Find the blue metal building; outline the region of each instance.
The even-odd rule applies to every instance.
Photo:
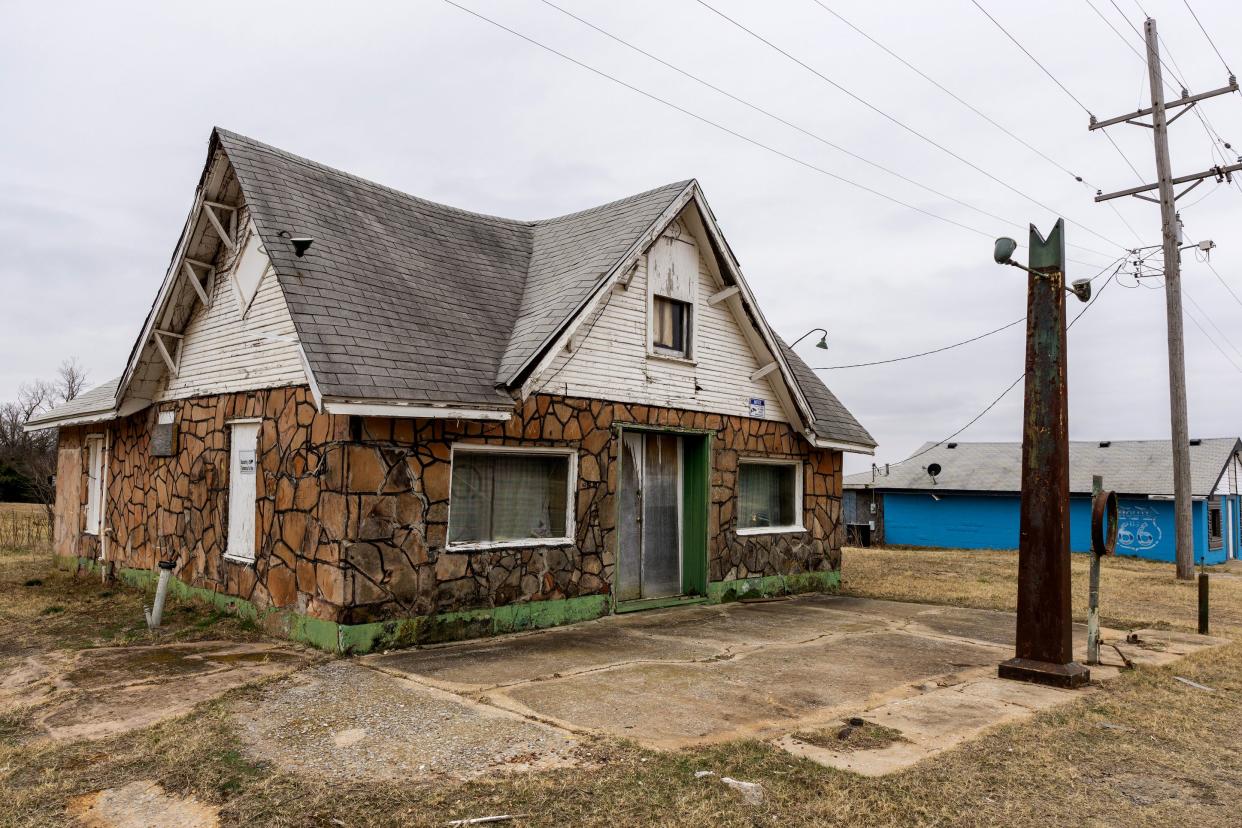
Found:
[[[951,443],[924,446],[917,459],[845,478],[846,517],[856,538],[869,537],[872,543],[915,547],[1012,549],[1018,546],[1020,493],[1021,447],[1019,443]],[[1175,541],[1171,450],[1169,441],[1074,441],[1070,447],[1070,490],[1071,550],[1083,552],[1090,550],[1090,497],[1093,474],[1103,475],[1105,488],[1118,492],[1120,513],[1117,554],[1173,562]],[[1216,564],[1239,556],[1242,546],[1242,442],[1237,437],[1191,440],[1191,452],[1195,561]]]

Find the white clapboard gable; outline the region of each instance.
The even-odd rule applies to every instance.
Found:
[[[174,399],[206,394],[225,393],[261,388],[305,384],[307,380],[297,341],[295,329],[279,282],[259,244],[244,247],[236,274],[227,270],[214,274],[209,306],[197,305],[183,332],[175,376],[166,375],[158,399]],[[239,273],[245,282],[239,286],[236,277]]]
[[[749,378],[762,367],[744,336],[728,303],[708,304],[708,298],[720,290],[703,258],[703,242],[676,221],[640,260],[627,287],[617,286],[603,305],[577,330],[572,348],[561,353],[535,389],[540,392],[742,416],[755,416],[788,422],[788,418],[767,377]],[[648,305],[650,293],[649,270],[653,263],[659,293],[694,302],[692,360],[680,360],[648,354]],[[691,281],[668,269],[688,261],[698,265]]]

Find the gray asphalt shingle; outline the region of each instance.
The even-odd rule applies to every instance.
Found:
[[[606,274],[694,181],[680,181],[595,208],[548,220],[520,221],[474,213],[420,199],[219,128],[213,131],[211,153],[218,147],[227,155],[280,282],[299,337],[323,396],[336,399],[508,408],[513,404],[504,385],[541,352]],[[822,438],[874,446],[872,438],[803,362],[787,350],[797,383],[814,411],[813,431]],[[308,236],[315,240],[304,257],[296,258],[288,236]]]
[[[1021,444],[1016,442],[957,442],[929,448],[930,442],[922,447],[925,452],[909,462],[891,466],[886,476],[882,468],[874,480],[871,471],[845,477],[846,487],[873,486],[877,489],[995,492],[1018,493],[1021,489]],[[1103,475],[1105,488],[1121,493],[1164,496],[1173,494],[1172,450],[1169,440],[1124,441],[1071,441],[1070,446],[1070,491],[1076,494],[1090,494],[1092,487],[1092,475]],[[1239,447],[1239,438],[1211,438],[1192,442],[1190,449],[1193,496],[1209,496],[1230,457]],[[934,485],[926,469],[934,463],[942,467]]]

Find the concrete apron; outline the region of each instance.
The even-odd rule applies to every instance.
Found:
[[[359,660],[367,666],[576,734],[596,733],[631,739],[653,749],[672,749],[744,738],[768,739],[790,752],[831,766],[871,775],[890,773],[964,741],[993,725],[1022,718],[1090,691],[1058,690],[996,678],[996,664],[1012,654],[1015,617],[1011,613],[820,595],[766,602],[690,607],[611,617],[568,627],[479,641],[365,656]],[[898,730],[905,741],[870,751],[838,752],[797,741],[791,733],[833,727],[852,715]],[[1225,640],[1147,630],[1139,632],[1143,645],[1120,645],[1128,658],[1140,665],[1164,663]],[[1092,679],[1106,680],[1119,674],[1118,666],[1092,667]],[[1085,627],[1075,627],[1075,644],[1080,658],[1085,657]],[[1105,629],[1104,640],[1124,643],[1126,633]],[[1111,646],[1105,654],[1106,665],[1121,664]]]

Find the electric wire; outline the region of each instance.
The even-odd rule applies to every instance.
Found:
[[[703,78],[652,53],[549,0],[538,0],[551,8],[621,45],[709,89],[837,151],[932,194],[1002,223],[1025,229],[1026,224],[996,214],[948,194],[852,151],[751,101],[747,100],[724,89]],[[1112,255],[1087,247],[1071,244],[1070,246],[1105,257]]]
[[[1242,358],[1242,350],[1239,349],[1228,336],[1215,322],[1210,316],[1185,288],[1183,284],[1183,295],[1216,332],[1223,341],[1227,344]]]
[[[964,432],[980,420],[1003,400],[1026,376],[1025,371],[1008,386],[980,412],[960,428],[948,436],[937,442],[923,448],[903,460],[888,465],[890,466],[900,465],[915,459],[952,440]],[[1116,266],[1102,287],[1095,294],[1083,309],[1066,326],[1067,331],[1085,315],[1102,295],[1109,284],[1114,281],[1118,273],[1125,263],[1123,258]],[[1103,274],[1102,270],[1093,280]]]
[[[1237,303],[1242,307],[1242,299],[1219,273],[1210,262],[1205,260],[1204,262],[1224,288]]]
[[[1025,321],[1026,315],[1002,326],[971,338],[935,349],[899,357],[869,362],[818,367],[811,370],[836,370],[875,366],[895,363],[940,353],[978,341],[1013,327]]]
[[[447,4],[592,73],[747,143],[772,153],[805,168],[929,217],[990,239],[996,238],[994,234],[914,205],[785,152],[627,82],[530,37],[476,11],[451,0],[442,0]],[[1066,260],[1089,267],[1098,267],[1098,263],[1091,263],[1067,258]]]
[[[1189,313],[1187,308],[1187,312],[1183,315],[1193,323],[1209,342],[1215,347],[1230,364],[1236,370],[1242,373],[1242,366],[1239,366],[1219,344],[1195,318],[1193,314]]]
[[[976,0],[971,0],[972,4],[981,12],[1046,75],[1080,107],[1092,119],[1094,116],[1090,109],[1059,80],[1018,40],[991,14]],[[1118,154],[1141,181],[1143,177],[1112,137],[1104,130],[1105,136]]]
[[[704,0],[695,0],[698,4],[798,65],[839,91],[916,137],[974,170],[1008,190],[1041,208],[1055,214],[1060,212],[1043,203],[931,138],[927,136],[838,83],[795,56],[733,18],[720,11]],[[1124,250],[1125,246],[1103,235],[1081,222],[1067,218],[1066,220],[1100,239]]]
[[[1233,73],[1211,36],[1200,20],[1197,14],[1187,0],[1183,0],[1185,6],[1192,16],[1224,67],[1231,76]]]
[[[1060,163],[1007,128],[927,74],[820,0],[812,0],[816,5],[915,73],[1006,135],[1077,181],[1086,183],[1084,178]]]

